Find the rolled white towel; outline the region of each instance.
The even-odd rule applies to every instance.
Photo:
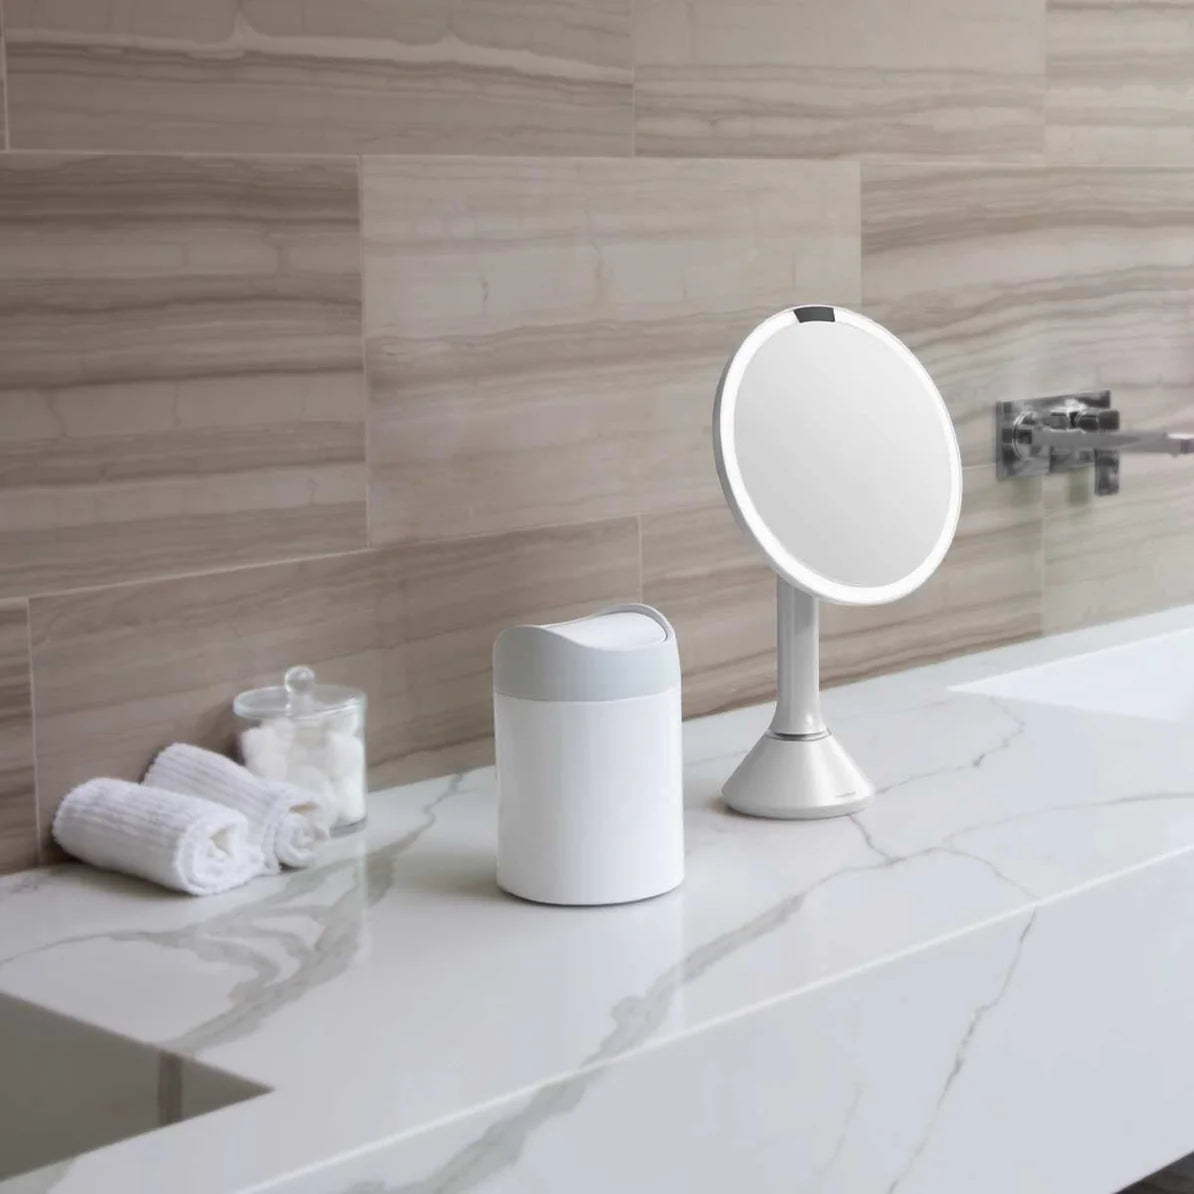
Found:
[[[313,861],[318,847],[327,837],[335,812],[331,799],[279,780],[262,780],[229,758],[192,745],[174,744],[161,751],[150,766],[143,782],[154,787],[210,800],[244,814],[250,825],[250,839],[263,856],[263,873],[276,873],[281,866],[304,867]]]
[[[196,895],[219,893],[241,885],[262,872],[261,851],[250,842],[248,819],[234,810],[196,798],[109,778],[98,778],[73,788],[58,808],[52,826],[53,837],[66,852],[93,866],[142,877],[166,887]]]

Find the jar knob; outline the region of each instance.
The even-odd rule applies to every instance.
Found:
[[[310,711],[314,703],[315,672],[309,667],[300,665],[292,667],[285,673],[283,681],[287,694],[288,711],[294,713],[302,713]]]

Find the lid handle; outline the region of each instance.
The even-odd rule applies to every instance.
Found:
[[[314,690],[316,679],[315,672],[309,667],[300,665],[289,668],[286,672],[283,681],[287,696],[287,714],[300,716],[314,712],[316,705]]]

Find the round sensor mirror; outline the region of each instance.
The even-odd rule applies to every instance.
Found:
[[[753,330],[730,358],[718,388],[713,421],[716,465],[726,497],[740,524],[778,575],[778,701],[773,726],[724,787],[727,803],[742,812],[779,817],[827,816],[856,811],[873,790],[824,725],[819,702],[817,599],[862,606],[892,601],[911,593],[933,574],[952,542],[961,503],[961,465],[951,418],[929,374],[906,346],[874,321],[841,307],[803,306],[777,313]]]

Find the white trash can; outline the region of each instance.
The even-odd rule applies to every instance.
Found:
[[[647,605],[623,605],[570,623],[509,628],[499,635],[494,648],[494,713],[499,804],[498,883],[506,892],[536,902],[569,905],[617,904],[659,895],[681,884],[684,872],[680,666],[674,631],[664,616]]]

